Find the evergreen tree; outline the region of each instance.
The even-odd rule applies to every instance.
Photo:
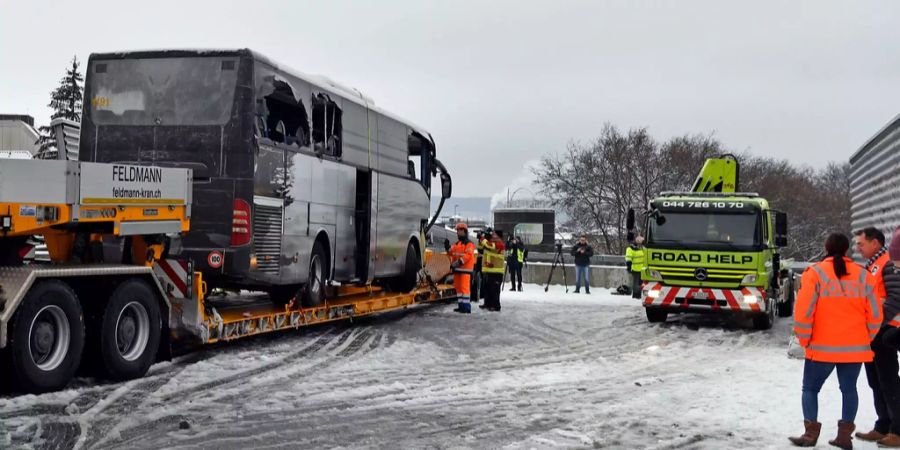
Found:
[[[54,109],[50,119],[63,118],[77,122],[81,121],[83,94],[83,77],[79,70],[79,64],[77,57],[73,57],[71,68],[67,69],[65,76],[60,79],[59,86],[51,92],[51,101],[48,106]],[[37,142],[39,148],[37,157],[41,159],[55,159],[57,155],[56,140],[49,125],[39,127],[40,136]]]

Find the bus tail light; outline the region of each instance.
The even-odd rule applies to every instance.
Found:
[[[251,240],[250,205],[245,201],[241,199],[235,199],[233,203],[233,215],[231,241],[231,246],[239,246],[249,244]]]

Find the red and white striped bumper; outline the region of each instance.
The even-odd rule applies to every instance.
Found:
[[[754,287],[746,287],[739,289],[727,289],[667,286],[657,282],[649,282],[644,285],[642,293],[644,306],[691,310],[731,311],[753,313],[764,312],[766,294],[762,288]]]

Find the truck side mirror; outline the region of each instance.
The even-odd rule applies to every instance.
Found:
[[[775,212],[774,237],[774,243],[776,247],[786,247],[788,244],[788,227],[787,214],[783,212]]]
[[[627,242],[632,242],[635,237],[635,212],[633,208],[629,208],[627,212],[626,225],[627,234],[626,239],[627,237]]]

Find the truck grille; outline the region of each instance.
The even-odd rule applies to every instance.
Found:
[[[264,273],[279,275],[280,261],[283,231],[283,207],[269,206],[254,203],[252,227],[254,252],[257,259],[257,270]]]
[[[748,275],[754,272],[743,270],[710,268],[706,270],[707,277],[702,281],[705,283],[720,283],[738,286],[746,274]],[[699,282],[695,275],[695,268],[691,267],[655,266],[650,266],[650,268],[659,272],[662,277],[664,282]]]

